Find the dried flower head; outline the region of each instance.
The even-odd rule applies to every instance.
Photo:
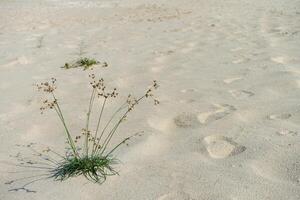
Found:
[[[159,87],[159,86],[156,80],[154,80],[152,85],[151,86],[146,92],[145,97],[148,98],[152,98],[154,102],[154,105],[158,105],[160,103],[159,100],[154,97],[153,91],[157,90]]]
[[[54,91],[55,91],[57,87],[56,86],[56,79],[54,78],[50,78],[52,79],[48,82],[44,82],[37,84],[36,83],[37,90],[43,92],[47,94],[51,94],[52,97],[54,97],[50,99],[52,100],[47,99],[43,100],[42,105],[40,108],[41,114],[47,109],[55,109],[57,105],[57,100],[54,95]]]
[[[97,79],[96,78],[95,74],[90,74],[89,76],[91,80],[90,79],[90,84],[95,91],[96,91],[97,97],[102,97],[106,98],[106,99],[111,97],[112,98],[116,98],[118,95],[117,89],[115,88],[110,91],[107,91],[107,89],[105,85],[104,79],[103,78]]]
[[[36,84],[38,91],[42,91],[48,93],[53,93],[56,88],[57,88],[55,84],[56,83],[56,79],[55,78],[51,78],[51,81],[49,82],[43,82],[39,84]]]

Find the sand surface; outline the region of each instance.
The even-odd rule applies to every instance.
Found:
[[[89,183],[83,178],[76,178],[63,182],[48,180],[38,182],[30,186],[36,193],[20,192],[9,192],[10,185],[3,184],[13,178],[32,175],[36,172],[13,174],[7,172],[18,170],[13,166],[0,164],[0,200],[75,200],[84,199],[97,200],[101,199],[112,200],[300,200],[300,0],[294,0],[184,0],[92,0],[83,1],[75,0],[13,1],[1,0],[0,7],[0,161],[12,161],[20,150],[16,145],[34,142],[40,145],[48,145],[60,152],[64,152],[64,137],[61,126],[55,115],[50,113],[43,115],[39,113],[40,99],[32,84],[55,76],[58,80],[58,91],[67,120],[74,132],[81,130],[89,96],[87,84],[89,72],[78,69],[64,70],[60,68],[64,63],[82,56],[89,56],[108,63],[109,68],[95,68],[94,72],[105,78],[110,86],[119,88],[122,98],[132,91],[139,95],[155,78],[161,86],[157,94],[161,102],[157,108],[144,102],[119,130],[115,142],[137,131],[144,131],[143,136],[134,139],[115,154],[123,162],[116,166],[121,176],[110,177],[103,185]]]

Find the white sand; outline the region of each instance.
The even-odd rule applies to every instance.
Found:
[[[117,86],[124,98],[128,92],[140,93],[154,78],[160,82],[159,97],[162,105],[154,108],[145,102],[121,128],[115,142],[134,132],[143,130],[145,135],[131,141],[129,146],[121,148],[116,155],[123,163],[116,166],[121,176],[110,177],[103,185],[89,183],[83,178],[76,178],[65,182],[41,181],[29,186],[38,193],[8,192],[9,186],[3,184],[10,179],[34,174],[10,174],[6,172],[16,168],[0,164],[0,200],[62,200],[93,199],[121,200],[300,200],[300,20],[300,2],[296,0],[228,0],[224,1],[216,0],[95,0],[91,1],[67,0],[15,1],[1,0],[0,5],[0,161],[12,161],[11,155],[15,155],[19,150],[15,145],[33,142],[49,145],[62,153],[64,148],[64,135],[55,115],[49,113],[41,116],[38,110],[40,103],[32,84],[55,76],[58,80],[59,92],[68,121],[73,131],[80,131],[89,93],[86,89],[87,73],[78,69],[64,70],[60,68],[64,63],[82,56],[90,56],[109,63],[109,68],[94,70],[106,79],[112,87]]]

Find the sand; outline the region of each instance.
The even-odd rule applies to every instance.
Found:
[[[47,200],[105,199],[114,200],[295,200],[300,199],[300,52],[300,2],[296,0],[228,0],[224,1],[210,0],[139,0],[81,0],[8,1],[2,0],[0,4],[0,97],[0,200]],[[58,79],[58,93],[69,124],[73,132],[80,131],[89,94],[87,85],[89,72],[78,69],[62,70],[64,63],[82,56],[92,57],[109,64],[107,68],[94,68],[94,72],[105,79],[111,87],[118,87],[122,98],[132,92],[139,95],[155,78],[161,85],[157,94],[161,103],[156,108],[149,103],[143,103],[122,126],[114,140],[116,142],[136,131],[144,131],[142,136],[134,139],[117,151],[116,155],[122,162],[116,166],[121,176],[109,177],[103,185],[91,184],[81,177],[62,182],[43,180],[29,186],[35,193],[7,191],[12,187],[4,183],[14,178],[34,175],[36,172],[12,174],[7,172],[16,171],[18,167],[2,164],[6,161],[13,162],[21,147],[15,146],[29,144],[48,145],[60,152],[64,152],[64,137],[62,128],[54,113],[39,114],[40,99],[32,84],[54,77]]]

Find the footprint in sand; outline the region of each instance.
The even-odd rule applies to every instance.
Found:
[[[196,115],[192,113],[182,113],[178,115],[173,119],[175,125],[180,128],[195,128],[200,125],[199,121],[197,119],[197,115]]]
[[[157,130],[161,131],[165,131],[172,127],[183,128],[197,128],[202,125],[205,124],[209,123],[213,121],[221,119],[235,111],[236,109],[235,107],[227,104],[215,104],[214,107],[215,107],[214,111],[206,112],[198,114],[197,113],[189,112],[183,112],[176,115],[174,116],[176,117],[168,118],[164,119],[155,117],[148,120],[149,125]]]
[[[254,96],[254,93],[250,91],[244,90],[230,90],[229,93],[236,99],[244,99],[249,97]]]
[[[290,118],[291,117],[293,116],[289,113],[284,113],[282,114],[273,114],[266,117],[270,120],[285,120]]]
[[[214,104],[215,108],[215,110],[213,111],[206,112],[198,114],[198,116],[197,117],[200,123],[203,124],[209,123],[213,121],[221,119],[235,111],[237,109],[234,106],[226,104]]]
[[[212,135],[204,138],[203,141],[205,145],[207,151],[210,157],[216,159],[222,159],[239,154],[246,150],[246,147],[240,145],[229,138],[224,136],[216,135]]]

